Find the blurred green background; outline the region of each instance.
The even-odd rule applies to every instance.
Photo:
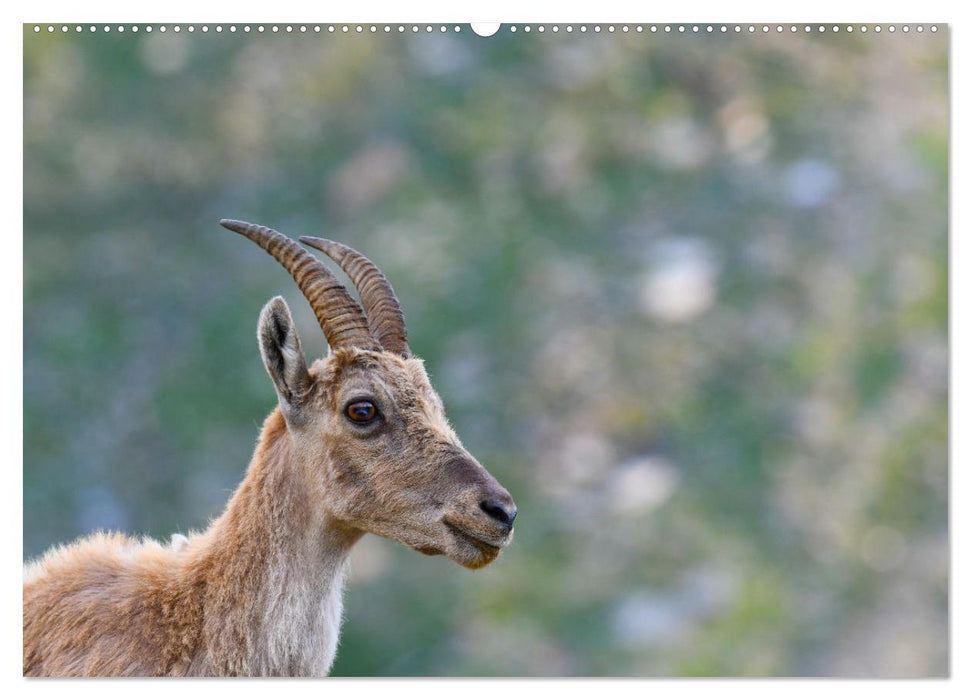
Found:
[[[464,24],[459,32],[299,32],[176,32],[24,31],[24,557],[102,527],[157,536],[206,526],[238,484],[275,395],[259,359],[254,329],[262,303],[281,292],[292,306],[308,356],[326,351],[313,315],[287,274],[259,248],[218,226],[221,216],[264,223],[292,236],[321,235],[343,241],[371,256],[389,276],[402,302],[414,351],[423,358],[465,445],[513,492],[520,510],[515,543],[493,566],[475,573],[369,535],[354,550],[336,675],[785,675],[940,676],[948,673],[947,32],[691,34],[558,29],[477,37]]]

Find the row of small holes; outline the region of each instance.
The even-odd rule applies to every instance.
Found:
[[[271,25],[269,31],[276,33],[282,30],[288,33],[296,31],[303,33],[310,31],[317,33],[325,30],[331,33],[340,32],[347,33],[353,31],[361,34],[367,29],[375,34],[380,28],[374,24],[367,27],[363,25],[330,25],[326,26],[316,25],[309,27],[305,25],[300,25],[296,27],[289,25],[282,27],[278,25]],[[244,32],[264,32],[268,29],[263,24],[253,27],[246,25],[240,29]],[[398,25],[396,29],[402,33],[409,29],[413,32],[420,32],[422,28],[414,24],[407,28],[403,25]],[[188,25],[184,29],[191,33],[196,32],[196,26]],[[177,33],[182,31],[183,27],[179,25],[171,27],[172,31]],[[53,25],[48,25],[46,31],[53,34],[57,28]],[[70,31],[71,27],[62,24],[60,31],[65,33]],[[395,29],[388,25],[383,25],[383,31],[389,33]],[[204,33],[210,31],[210,26],[204,25],[198,28]],[[126,31],[126,26],[120,25],[114,29],[121,33]],[[80,32],[85,31],[83,26],[75,25],[74,32]],[[140,27],[136,25],[132,25],[129,31],[138,33]],[[153,26],[145,26],[142,30],[150,34],[153,30]],[[35,25],[32,30],[38,34],[43,28],[39,25]],[[88,32],[95,32],[99,30],[96,26],[92,25],[88,27]],[[218,25],[213,28],[217,33],[224,30],[223,26]],[[101,29],[105,32],[112,32],[112,27],[107,25]],[[164,33],[169,29],[165,26],[159,26],[158,31]],[[433,32],[436,28],[430,25],[424,28],[428,32]],[[448,32],[449,28],[443,25],[439,30],[443,33]],[[228,31],[237,32],[237,26],[230,25]],[[456,25],[452,28],[456,32],[462,32],[461,27]]]
[[[716,26],[710,25],[701,26],[671,25],[650,25],[648,29],[652,34],[661,31],[668,33],[675,31],[682,33],[689,31],[696,33],[703,31],[710,33],[717,31],[724,33],[732,30],[737,33],[745,32],[754,33],[760,29],[764,33],[769,33],[773,27],[769,25],[750,25],[746,26],[738,25],[731,26],[723,25]],[[775,31],[780,34],[785,31],[786,27],[782,25],[774,25]],[[622,32],[628,32],[632,29],[630,25],[623,25],[619,27]],[[908,34],[912,28],[908,25],[902,25],[900,30]],[[791,33],[799,32],[799,27],[795,25],[787,27]],[[830,30],[836,34],[841,31],[840,26],[833,25]],[[644,26],[638,25],[632,28],[639,33],[644,32]],[[815,29],[821,33],[826,33],[827,27],[820,25]],[[605,29],[609,32],[615,32],[617,28],[613,25],[608,25]],[[897,27],[893,25],[888,25],[886,30],[892,33],[896,31]],[[883,30],[880,25],[873,25],[873,31],[879,33]],[[807,25],[802,28],[807,33],[813,31],[813,26]],[[591,29],[595,32],[602,32],[602,26],[596,25]],[[575,28],[571,25],[566,25],[565,32],[573,32]],[[587,26],[582,25],[577,29],[581,32],[588,32]],[[860,32],[866,33],[868,28],[865,24],[859,27]],[[923,32],[925,28],[922,24],[915,27],[917,32]],[[853,26],[845,26],[844,31],[852,33],[854,30]],[[552,25],[551,31],[556,32],[560,31],[559,25]],[[937,32],[939,28],[935,25],[931,25],[930,32]],[[516,32],[518,28],[514,25],[509,27],[509,31]],[[545,31],[545,27],[541,25],[536,28],[541,33]],[[530,32],[531,26],[524,26],[523,31]]]
[[[676,31],[680,33],[718,32],[725,33],[730,31],[754,33],[760,31],[767,34],[774,28],[769,25],[728,26],[670,25],[651,25],[647,28],[650,33]],[[362,33],[367,30],[374,34],[379,31],[378,25],[326,25],[300,26],[286,25],[283,29],[286,33],[311,31],[318,33],[325,30],[330,33],[340,32],[345,33],[353,32]],[[618,27],[607,25],[605,31],[614,32],[619,28],[622,32],[634,31],[640,33],[645,31],[644,25],[622,25]],[[416,25],[394,27],[384,24],[383,31],[388,34],[396,29],[400,34],[408,30],[414,33],[420,32],[422,28]],[[791,33],[797,33],[801,27],[793,26],[774,25],[775,32],[781,33],[787,30]],[[269,30],[275,34],[282,29],[279,25],[272,25]],[[910,25],[901,25],[900,30],[906,34],[911,31]],[[834,25],[828,30],[836,33],[840,32],[842,27]],[[258,25],[254,30],[260,33],[266,31],[266,26]],[[535,30],[543,34],[546,30],[545,25],[538,25]],[[879,25],[873,25],[872,32],[880,33],[883,28]],[[893,33],[897,31],[896,25],[887,25],[887,31]],[[575,30],[574,25],[565,25],[564,30],[569,33]],[[815,30],[823,34],[827,31],[827,27],[820,25]],[[588,31],[587,25],[581,25],[576,28],[582,33]],[[591,29],[596,33],[601,32],[603,28],[595,24]],[[174,25],[171,30],[177,33],[183,30],[180,25]],[[813,31],[813,26],[806,25],[802,28],[805,33]],[[52,33],[56,31],[55,25],[47,25],[47,32]],[[551,25],[550,31],[560,32],[560,25]],[[195,32],[196,26],[189,25],[184,28],[191,33]],[[528,33],[532,31],[532,27],[526,24],[521,31]],[[431,25],[425,25],[425,31],[430,33],[436,29]],[[115,30],[121,34],[127,29],[120,24]],[[513,33],[518,32],[518,26],[512,25],[507,29]],[[868,32],[868,25],[859,26],[860,33]],[[853,26],[845,26],[842,30],[849,33],[854,31]],[[140,28],[136,25],[131,25],[130,32],[137,33]],[[915,30],[922,33],[925,29],[924,25],[916,25]],[[204,25],[199,28],[204,33],[209,32],[210,26]],[[69,32],[71,28],[62,24],[60,32]],[[38,34],[43,28],[36,24],[32,30]],[[150,34],[153,30],[153,26],[145,26],[144,31]],[[95,32],[99,29],[93,25],[88,27],[88,32]],[[158,26],[158,32],[167,32],[167,26]],[[75,32],[85,31],[81,25],[75,25]],[[111,33],[112,27],[105,25],[102,31]],[[244,25],[241,31],[250,32],[252,27]],[[450,29],[442,24],[439,30],[444,33]],[[938,27],[931,24],[930,32],[938,32]],[[223,32],[223,26],[216,25],[214,31]],[[237,32],[237,26],[230,25],[228,31]],[[460,26],[454,26],[454,32],[461,32]]]

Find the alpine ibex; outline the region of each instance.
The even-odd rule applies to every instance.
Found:
[[[390,538],[426,554],[443,554],[467,568],[485,567],[511,541],[517,509],[509,493],[464,448],[445,417],[442,402],[430,384],[421,360],[411,356],[401,308],[384,274],[364,256],[340,243],[303,236],[300,241],[325,253],[342,268],[359,291],[364,310],[318,259],[287,237],[269,228],[223,219],[222,225],[260,245],[289,271],[314,310],[331,352],[308,368],[287,304],[278,296],[264,306],[258,324],[258,343],[280,403],[266,420],[246,475],[222,514],[207,530],[166,544],[103,532],[52,550],[26,568],[23,595],[24,675],[327,675],[335,656],[342,613],[342,591],[349,550],[365,532]]]

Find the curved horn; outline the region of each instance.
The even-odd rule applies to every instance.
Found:
[[[300,236],[300,242],[322,251],[337,263],[348,276],[359,291],[372,333],[385,350],[407,357],[410,355],[404,318],[400,305],[388,280],[378,267],[362,254],[347,246],[328,239]]]
[[[311,306],[330,347],[334,349],[345,346],[355,346],[363,349],[380,350],[379,345],[368,329],[367,320],[360,306],[327,268],[310,253],[282,234],[269,228],[235,220],[223,219],[221,225],[248,238],[274,257],[292,276]]]

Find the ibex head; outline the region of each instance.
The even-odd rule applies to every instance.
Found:
[[[287,304],[280,296],[269,301],[260,315],[258,337],[262,359],[274,384],[289,433],[293,459],[314,511],[323,519],[341,527],[387,537],[427,554],[444,554],[463,566],[476,569],[490,563],[511,540],[517,511],[509,492],[467,452],[445,418],[443,403],[431,385],[420,359],[411,356],[401,308],[386,277],[364,256],[342,244],[320,238],[300,237],[300,241],[325,253],[341,267],[359,291],[364,310],[319,260],[287,237],[270,228],[224,219],[221,225],[256,242],[290,272],[313,309],[332,352],[308,368]]]

